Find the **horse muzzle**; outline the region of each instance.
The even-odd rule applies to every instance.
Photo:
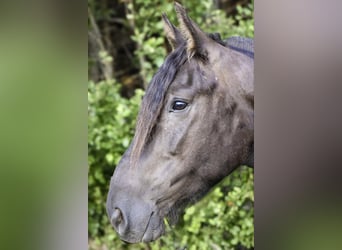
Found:
[[[155,209],[149,204],[139,199],[129,197],[125,197],[125,199],[116,199],[112,202],[113,201],[107,201],[107,212],[110,219],[112,225],[122,240],[129,243],[148,242],[154,241],[164,234],[165,226],[162,218],[158,216]],[[116,198],[118,193],[115,194]]]

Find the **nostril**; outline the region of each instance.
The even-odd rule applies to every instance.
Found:
[[[120,210],[121,209],[115,208],[112,215],[111,220],[112,223],[115,228],[118,228],[121,223],[122,223],[123,219],[123,218],[122,214]]]

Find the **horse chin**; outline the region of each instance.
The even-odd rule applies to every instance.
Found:
[[[173,226],[176,225],[179,220],[180,215],[184,213],[184,210],[177,208],[179,209],[174,209],[170,210],[168,214],[166,216],[167,221],[169,225]]]

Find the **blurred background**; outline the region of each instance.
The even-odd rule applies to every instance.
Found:
[[[176,227],[168,228],[165,236],[153,243],[128,245],[120,240],[108,220],[105,207],[110,178],[123,153],[128,146],[133,135],[136,117],[144,90],[170,50],[170,48],[164,35],[161,14],[166,13],[173,24],[177,25],[176,16],[173,6],[173,1],[141,0],[88,0],[88,165],[88,223],[89,249],[216,249],[254,249],[254,182],[253,171],[243,165],[218,185],[199,203],[187,209]],[[186,7],[191,18],[206,32],[219,32],[223,39],[234,36],[254,37],[253,0],[207,0],[199,1],[179,1]]]

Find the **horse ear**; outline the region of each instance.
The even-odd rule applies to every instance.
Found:
[[[189,59],[193,57],[196,53],[202,57],[206,58],[207,56],[207,52],[205,47],[206,43],[210,43],[211,40],[189,17],[184,7],[178,3],[176,1],[175,4],[175,8],[180,25],[181,31],[186,39],[187,41],[187,49],[188,57]]]
[[[179,46],[184,40],[180,31],[170,22],[165,13],[163,13],[162,16],[164,27],[164,31],[169,42],[173,50]]]

